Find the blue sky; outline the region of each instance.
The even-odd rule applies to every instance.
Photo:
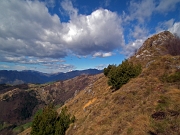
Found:
[[[140,47],[146,39],[152,35],[165,30],[168,30],[180,36],[180,0],[0,0],[0,70],[34,70],[47,73],[66,72],[73,70],[80,70],[92,68],[102,69],[110,64],[119,64],[126,58],[133,55],[134,51]]]

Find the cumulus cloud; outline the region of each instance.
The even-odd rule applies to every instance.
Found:
[[[35,1],[2,1],[0,7],[0,19],[0,47],[1,53],[8,53],[12,56],[16,55],[20,56],[35,57],[39,57],[62,58],[68,55],[69,52],[73,52],[75,54],[84,56],[93,54],[97,51],[101,51],[108,52],[119,47],[123,46],[123,31],[121,27],[121,20],[119,16],[115,13],[108,10],[103,9],[99,9],[93,12],[89,16],[83,15],[78,15],[77,9],[74,9],[72,3],[68,1],[61,3],[63,8],[68,12],[70,16],[76,16],[74,19],[73,17],[66,23],[62,23],[57,15],[50,15],[47,8],[43,2]],[[111,32],[111,35],[106,34]]]
[[[121,20],[117,15],[117,14],[105,9],[98,9],[91,14],[87,16],[83,15],[80,15],[76,18],[70,21],[70,22],[66,24],[66,28],[68,28],[68,32],[63,36],[63,38],[66,42],[70,50],[77,53],[79,55],[84,55],[89,54],[100,51],[108,52],[113,50],[119,48],[124,45],[123,36],[123,30],[121,27]],[[112,34],[107,34],[110,33]]]
[[[67,12],[64,13],[67,13],[70,17],[71,19],[77,17],[78,13],[78,9],[74,8],[72,2],[69,0],[65,0],[61,2],[61,3],[62,8]]]
[[[61,31],[62,27],[60,24],[59,16],[55,15],[51,16],[48,12],[48,9],[46,8],[44,3],[37,1],[2,1],[0,5],[0,13],[1,11],[0,18],[1,18],[0,23],[0,50],[6,52],[13,55],[17,55],[41,57],[62,57],[66,56],[66,52],[62,51],[62,50],[66,48],[62,45],[61,40],[61,33],[58,31]]]

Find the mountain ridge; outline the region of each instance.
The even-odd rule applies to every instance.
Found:
[[[14,84],[12,85],[27,83],[37,83],[44,84],[42,83],[52,82],[60,80],[65,80],[70,79],[83,74],[87,74],[92,75],[102,73],[102,70],[92,69],[87,69],[85,70],[77,70],[65,73],[59,72],[61,73],[51,74],[43,73],[38,71],[28,70],[21,71],[9,70],[0,70],[0,84],[6,83],[7,84]]]

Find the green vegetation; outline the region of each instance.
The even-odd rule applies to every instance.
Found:
[[[16,127],[12,130],[16,133],[19,133],[25,130],[30,127],[31,127],[32,123],[33,122],[30,122]]]
[[[109,73],[111,69],[112,69],[112,70],[116,68],[116,65],[108,65],[108,67],[106,68],[104,68],[104,75],[107,76],[108,76]]]
[[[172,83],[175,82],[180,82],[180,71],[179,71],[175,72],[175,73],[170,75],[166,74],[165,74],[162,76],[161,76],[160,80],[164,82]]]
[[[66,130],[68,129],[69,125],[75,121],[75,117],[70,115],[68,112],[67,107],[62,108],[61,112],[58,116],[58,114],[54,108],[54,106],[53,105],[49,105],[43,109],[42,114],[41,112],[35,116],[35,117],[32,124],[32,128],[31,135],[64,135]]]
[[[108,84],[113,87],[112,88],[116,90],[118,89],[128,82],[131,78],[134,78],[138,76],[141,72],[141,65],[133,65],[133,63],[129,62],[127,61],[129,60],[126,60],[124,61],[118,66],[113,65],[109,65],[108,67],[104,69],[104,75],[108,77],[109,78],[108,83]]]

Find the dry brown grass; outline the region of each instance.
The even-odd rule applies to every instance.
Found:
[[[159,129],[153,126],[157,124],[157,120],[152,119],[152,115],[156,112],[158,107],[163,108],[167,114],[169,109],[178,112],[180,111],[180,100],[179,96],[180,92],[176,86],[161,82],[159,78],[162,75],[166,72],[172,73],[176,71],[176,67],[180,62],[176,60],[179,59],[179,56],[174,57],[170,56],[162,56],[156,60],[156,62],[151,65],[147,68],[144,68],[142,74],[138,77],[133,79],[118,90],[112,93],[109,86],[107,84],[107,78],[101,77],[98,81],[93,84],[91,93],[87,93],[86,90],[82,91],[73,99],[66,104],[71,112],[76,116],[77,120],[68,130],[66,134],[69,135],[95,135],[117,135],[121,134],[126,135],[130,134],[133,135],[143,135],[152,132],[159,134],[160,131],[164,132],[163,122],[159,123],[162,127],[159,132]],[[170,126],[175,120],[180,121],[179,114],[176,120],[174,117],[168,116],[167,117],[169,124],[167,127],[170,133],[174,133]],[[168,105],[159,103],[162,98],[168,99]],[[171,68],[167,68],[167,65],[163,63],[168,60],[172,65],[168,65]],[[86,103],[93,103],[87,106],[85,110],[83,108]],[[180,126],[178,122],[176,122],[175,126]],[[179,134],[180,130],[176,130]]]
[[[178,135],[180,132],[180,89],[174,84],[164,83],[158,78],[166,72],[170,74],[176,71],[177,65],[180,65],[179,56],[167,56],[158,57],[154,63],[150,64],[148,68],[143,68],[143,72],[136,78],[134,78],[124,85],[118,90],[113,93],[107,83],[107,78],[101,74],[98,76],[98,80],[78,93],[75,97],[70,100],[65,104],[68,108],[69,112],[76,117],[76,121],[70,127],[67,131],[66,135],[127,135],[147,135],[151,133],[160,134],[173,134]],[[152,115],[157,113],[162,111],[166,116],[160,120],[158,115],[157,118],[153,118]],[[166,62],[171,64],[163,64]]]
[[[127,135],[147,135],[151,133],[160,134],[180,134],[180,128],[180,90],[175,84],[164,83],[158,78],[165,72],[171,73],[175,72],[177,66],[180,62],[178,61],[179,57],[166,56],[162,56],[154,63],[147,68],[144,68],[142,73],[138,77],[131,80],[120,89],[112,93],[111,90],[107,83],[107,78],[101,74],[97,77],[100,78],[90,86],[79,92],[77,96],[76,96],[70,100],[65,104],[68,108],[69,112],[76,117],[76,121],[70,127],[67,131],[65,135],[120,135],[118,134]],[[166,117],[162,119],[158,119],[152,118],[152,115],[159,111],[166,113]],[[162,62],[168,61],[171,63],[170,68],[165,67],[168,66]]]
[[[30,135],[31,129],[32,128],[29,128],[20,133],[17,135]]]

